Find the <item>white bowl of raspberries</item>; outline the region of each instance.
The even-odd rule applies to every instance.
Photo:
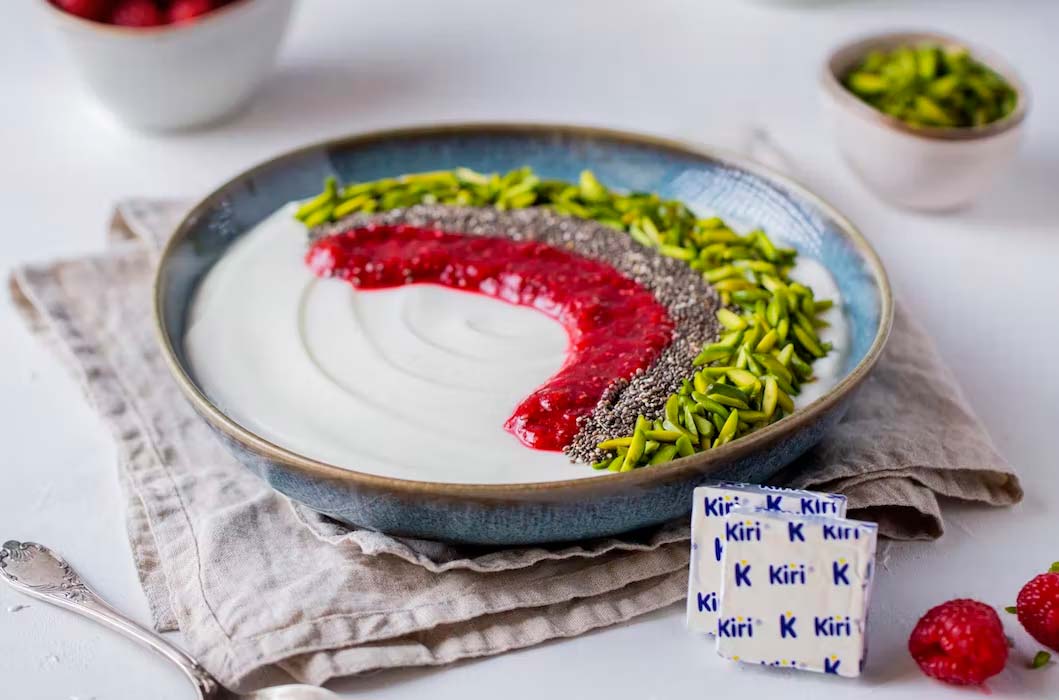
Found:
[[[67,45],[76,65],[90,89],[106,107],[122,121],[134,127],[149,130],[168,130],[188,128],[221,120],[245,104],[270,71],[289,20],[293,0],[41,0]]]

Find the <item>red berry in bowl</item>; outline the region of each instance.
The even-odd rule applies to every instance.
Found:
[[[52,0],[53,5],[66,12],[86,19],[103,22],[107,18],[111,3],[110,0]]]
[[[168,21],[174,23],[189,21],[197,17],[205,14],[214,9],[215,3],[210,0],[173,0],[169,6],[168,15]]]
[[[987,678],[1002,672],[1008,657],[1008,645],[1000,619],[992,607],[978,601],[967,599],[956,599],[932,608],[918,622],[909,639],[908,646],[910,653],[925,674],[949,684],[960,685],[981,685]]]
[[[120,0],[111,15],[111,23],[121,26],[134,27],[147,27],[160,25],[165,23],[165,17],[153,0]]]
[[[1028,582],[1019,592],[1016,603],[1018,620],[1032,637],[1042,644],[1059,652],[1059,562],[1056,562],[1049,572],[1039,575]]]

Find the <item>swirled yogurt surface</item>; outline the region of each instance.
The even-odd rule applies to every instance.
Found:
[[[318,279],[305,263],[305,232],[288,205],[242,236],[206,275],[191,304],[185,350],[195,380],[211,400],[237,423],[275,444],[305,456],[353,470],[398,478],[455,483],[521,483],[597,477],[608,474],[570,463],[564,454],[527,448],[503,427],[513,408],[564,367],[570,338],[560,323],[534,309],[436,285],[420,284],[359,291],[341,279]],[[814,365],[819,379],[805,386],[798,406],[825,392],[842,373],[846,331],[839,308],[828,313],[833,326],[820,334],[835,343],[836,351]],[[822,265],[800,260],[794,276],[816,289],[818,298],[839,298],[834,282]]]

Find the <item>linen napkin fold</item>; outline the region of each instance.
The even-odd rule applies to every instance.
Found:
[[[181,201],[131,200],[119,204],[110,228],[110,247],[103,255],[18,269],[11,278],[11,294],[33,331],[56,350],[77,377],[119,444],[118,476],[127,497],[127,526],[137,569],[159,630],[181,629],[189,649],[224,685],[241,692],[270,681],[278,668],[302,682],[321,683],[334,677],[402,666],[434,665],[507,651],[617,623],[674,603],[685,595],[688,555],[686,519],[645,532],[574,544],[489,550],[393,537],[341,525],[281,497],[236,462],[184,400],[166,372],[153,338],[150,314],[150,282],[156,253],[186,207]],[[994,448],[923,330],[900,308],[888,349],[841,424],[822,443],[780,476],[780,483],[847,494],[852,517],[871,516],[891,538],[927,538],[942,534],[939,495],[1005,506],[1021,499],[1017,477]]]

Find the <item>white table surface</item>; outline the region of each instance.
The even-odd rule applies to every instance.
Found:
[[[350,697],[394,698],[549,697],[669,698],[752,693],[759,697],[972,697],[922,678],[904,647],[917,616],[936,603],[961,595],[1008,606],[1024,581],[1059,557],[1059,431],[1058,306],[1059,296],[1059,48],[1059,4],[1051,0],[862,0],[794,8],[723,0],[633,2],[552,0],[377,2],[304,0],[273,77],[253,106],[236,120],[210,131],[164,136],[141,135],[118,126],[84,97],[61,49],[30,0],[6,2],[0,30],[0,192],[8,219],[0,238],[0,267],[98,250],[111,201],[130,194],[196,196],[260,160],[297,145],[358,130],[441,120],[533,120],[589,123],[685,137],[738,149],[751,125],[765,125],[798,164],[802,179],[856,221],[884,258],[897,294],[925,321],[998,445],[1023,476],[1027,500],[1013,509],[948,506],[946,535],[937,542],[893,545],[882,560],[873,608],[868,673],[857,682],[738,666],[718,659],[706,642],[685,633],[680,606],[592,635],[443,669],[390,673],[333,684]],[[996,49],[1018,67],[1035,95],[1025,146],[1014,169],[977,206],[956,215],[926,216],[896,211],[874,198],[843,165],[820,118],[816,75],[827,49],[851,35],[892,27],[940,28]],[[107,598],[142,622],[149,619],[126,542],[111,440],[58,363],[26,333],[5,294],[0,306],[0,538],[36,539],[62,551]],[[189,698],[178,674],[152,655],[66,612],[35,603],[16,613],[8,608],[27,602],[6,588],[0,590],[0,697],[16,700],[59,699]],[[1059,697],[1059,666],[1029,672],[1024,661],[1038,648],[1009,615],[1003,618],[1015,644],[1009,668],[990,684],[996,697]]]

